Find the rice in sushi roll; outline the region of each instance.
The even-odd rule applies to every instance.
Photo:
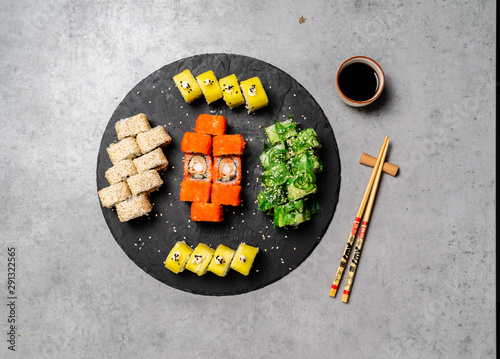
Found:
[[[242,176],[241,169],[241,158],[238,156],[214,156],[214,161],[212,179],[213,183],[229,184],[234,185],[240,185]]]
[[[135,136],[139,133],[147,131],[151,129],[151,127],[147,117],[143,112],[134,116],[122,119],[115,123],[115,128],[117,135],[118,139],[121,140],[127,137]]]
[[[133,219],[146,215],[152,210],[152,205],[150,201],[148,196],[144,193],[143,193],[136,196],[134,196],[124,201],[120,202],[116,205],[116,211],[120,222],[126,222]]]
[[[211,156],[207,155],[199,154],[185,154],[184,159],[184,180],[190,180],[211,182],[212,178],[212,160]]]

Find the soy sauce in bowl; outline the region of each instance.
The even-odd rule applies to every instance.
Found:
[[[379,86],[379,79],[375,70],[369,65],[359,62],[354,62],[344,67],[338,76],[338,86],[341,92],[348,98],[352,100],[361,102],[370,100],[377,93]]]

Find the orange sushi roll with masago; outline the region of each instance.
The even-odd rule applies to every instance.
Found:
[[[183,137],[181,144],[181,148],[182,152],[187,153],[199,153],[207,155],[212,155],[212,136],[205,134],[189,132],[186,132]]]
[[[198,154],[185,154],[184,159],[184,180],[189,180],[211,182],[212,176],[212,157],[208,155]]]
[[[241,134],[237,134],[235,135],[222,135],[214,136],[212,144],[213,146],[213,156],[236,155],[242,156],[245,145],[245,142]]]
[[[238,185],[232,185],[230,186],[218,183],[214,183],[212,186],[211,197],[211,203],[217,203],[222,205],[239,206],[241,202],[240,196],[242,188]]]
[[[224,135],[226,131],[227,121],[225,117],[220,115],[200,114],[196,120],[196,124],[194,130],[197,133],[212,135],[216,136],[217,135]]]
[[[221,204],[211,203],[207,203],[193,202],[191,206],[191,220],[194,221],[217,222],[223,222],[223,210]]]
[[[241,169],[241,158],[238,156],[214,156],[212,179],[212,183],[218,183],[226,185],[240,185],[242,176]]]
[[[212,183],[209,182],[185,180],[181,182],[180,199],[181,201],[196,202],[202,202],[204,203],[209,202],[210,198]]]

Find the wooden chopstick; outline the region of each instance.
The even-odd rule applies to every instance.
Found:
[[[352,229],[348,239],[338,268],[330,290],[330,296],[335,297],[340,282],[345,268],[350,255],[351,251],[361,218],[363,214],[373,184],[377,173],[377,170],[381,163],[382,155],[387,147],[389,139],[386,135],[381,149],[367,186],[360,206],[356,215]]]
[[[353,258],[351,264],[344,289],[342,300],[345,304],[348,302],[353,283],[354,277],[360,257],[362,247],[366,233],[367,228],[373,206],[379,183],[382,171],[383,165],[384,164],[388,146],[387,145],[383,151],[382,156],[373,185],[368,202],[361,226],[360,232],[358,238],[354,252]]]

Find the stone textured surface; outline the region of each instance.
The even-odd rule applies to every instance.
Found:
[[[355,1],[351,2],[303,1],[245,2],[122,1],[118,2],[53,0],[43,1],[0,1],[0,104],[2,111],[0,194],[2,205],[0,221],[0,302],[7,302],[7,247],[17,247],[17,353],[7,351],[6,334],[0,342],[0,357],[37,358],[146,358],[154,356],[272,358],[326,357],[336,353],[353,358],[493,358],[496,354],[495,297],[495,132],[495,3],[491,1]],[[244,295],[216,298],[192,295],[171,288],[151,278],[127,258],[107,229],[96,193],[95,168],[100,139],[111,114],[128,91],[143,78],[164,65],[184,57],[207,52],[227,52],[257,57],[288,72],[312,93],[332,123],[340,153],[343,174],[340,197],[332,223],[320,245],[302,265],[285,278],[265,288]],[[362,151],[376,155],[385,134],[391,138],[388,160],[401,166],[398,177],[383,177],[349,305],[327,294],[371,169],[357,164]],[[336,97],[332,83],[337,66],[348,57],[361,54],[376,59],[387,73],[387,88],[375,105],[365,109],[348,108]],[[1,333],[7,333],[7,306],[0,305]]]

